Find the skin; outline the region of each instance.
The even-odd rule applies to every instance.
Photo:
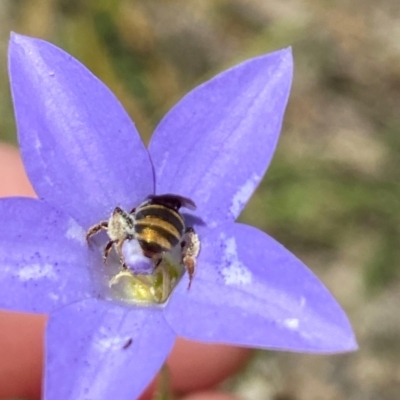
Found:
[[[0,400],[12,397],[23,397],[33,399],[39,399],[43,365],[43,338],[46,316],[0,311]],[[240,369],[249,358],[249,350],[221,345],[212,345],[192,342],[179,338],[167,362],[171,378],[171,386],[174,393],[185,396],[184,400],[236,400],[233,396],[212,390],[213,387]],[[22,195],[35,197],[34,192],[26,176],[18,151],[14,148],[8,145],[0,143],[0,158],[2,167],[0,171],[0,196]],[[141,400],[149,400],[157,382],[153,382],[143,395]]]

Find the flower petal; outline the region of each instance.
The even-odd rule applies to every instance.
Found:
[[[256,347],[281,349],[293,351],[326,352],[338,352],[354,350],[357,345],[346,315],[324,286],[303,264],[281,245],[264,233],[247,225],[235,224],[227,224],[212,232],[202,240],[202,249],[198,262],[198,268],[190,290],[187,290],[187,276],[180,282],[165,310],[166,318],[177,334],[190,339],[212,342],[221,342]]]
[[[67,303],[95,295],[88,267],[88,249],[85,238],[85,232],[73,219],[40,200],[28,198],[1,198],[0,203],[0,213],[3,222],[0,226],[0,307],[12,310],[32,312],[47,313]]]
[[[111,399],[130,400],[138,397],[158,371],[173,346],[175,336],[164,320],[161,309],[128,307],[114,303],[92,299],[70,305],[51,315],[46,334],[46,362],[45,399],[74,400],[78,399],[93,400]]]
[[[153,135],[149,147],[156,174],[156,194],[175,193],[191,198],[198,205],[198,214],[203,220],[212,225],[221,222],[234,220],[240,213],[262,178],[270,162],[278,140],[292,79],[292,59],[290,49],[285,49],[246,62],[223,73],[189,93],[165,116]]]
[[[153,173],[148,153],[128,115],[109,89],[76,60],[58,48],[44,41],[13,34],[10,42],[9,65],[11,84],[21,150],[27,172],[37,194],[50,203],[62,209],[86,228],[102,219],[107,218],[116,205],[126,208],[131,208],[153,191]]]

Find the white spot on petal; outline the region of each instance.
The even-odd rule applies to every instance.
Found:
[[[299,327],[300,323],[299,319],[295,318],[287,318],[289,319],[285,319],[283,323],[288,329],[293,330],[297,330]]]
[[[252,283],[252,274],[248,268],[240,261],[237,252],[237,247],[235,238],[227,238],[223,235],[220,236],[225,247],[224,255],[224,259],[226,266],[222,268],[221,272],[227,285],[246,285]]]
[[[42,144],[40,140],[39,140],[37,136],[34,139],[34,148],[38,151],[36,152],[40,153],[42,148]]]
[[[41,264],[34,264],[22,268],[22,269],[17,272],[17,275],[21,281],[36,280],[45,278],[54,280],[58,278],[54,271],[53,266],[49,264],[39,265]]]
[[[85,244],[85,232],[81,226],[76,222],[72,219],[69,219],[68,223],[68,227],[65,235],[67,239],[72,239],[78,241],[82,244]]]
[[[104,352],[109,350],[113,350],[120,349],[128,339],[126,338],[118,337],[115,337],[111,338],[105,338],[101,339],[96,343],[98,350]]]
[[[212,221],[208,223],[208,228],[213,229],[217,227],[217,223],[214,221]]]
[[[252,177],[247,180],[240,188],[233,197],[232,204],[230,208],[230,212],[236,217],[240,212],[243,207],[247,202],[253,193],[257,185],[260,180],[260,176],[256,174],[253,174]]]
[[[157,170],[159,175],[162,175],[162,173],[167,163],[168,158],[169,160],[169,154],[171,154],[167,151],[165,151],[163,155],[163,158],[160,165]]]
[[[51,300],[55,301],[58,301],[59,299],[59,295],[55,293],[51,292],[49,294],[48,292],[48,296]]]
[[[131,339],[127,336],[111,336],[113,337],[106,336],[107,334],[105,329],[101,327],[100,332],[100,334],[105,336],[104,337],[98,338],[94,343],[96,350],[102,352],[106,352],[112,350],[119,350],[124,347],[124,345]]]
[[[231,285],[250,284],[252,280],[252,276],[249,270],[241,264],[232,264],[231,266],[223,269],[222,271],[225,281],[226,285]]]

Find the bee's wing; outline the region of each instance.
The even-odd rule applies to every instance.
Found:
[[[162,195],[150,195],[149,194],[148,199],[160,204],[169,204],[173,206],[178,208],[183,207],[193,210],[197,208],[195,203],[190,199],[182,196],[171,194],[164,194]]]
[[[181,206],[187,208],[191,210],[196,210],[196,204],[190,199],[185,197],[179,196],[175,196],[178,197],[181,203]]]

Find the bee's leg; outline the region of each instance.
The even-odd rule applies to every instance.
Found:
[[[164,258],[160,257],[154,261],[154,268],[157,268],[161,263],[163,259]]]
[[[104,249],[103,256],[103,263],[106,264],[107,259],[110,252],[113,246],[114,242],[115,241],[109,241],[106,245]]]
[[[188,290],[190,289],[195,271],[196,263],[195,259],[189,256],[185,256],[183,259],[183,262],[188,273],[189,277]]]
[[[127,270],[128,268],[125,262],[125,258],[122,252],[122,247],[124,243],[128,238],[122,238],[124,239],[120,239],[115,242],[116,247],[116,251],[118,255],[120,262],[121,265],[124,270]]]
[[[189,275],[189,279],[188,290],[190,289],[191,285],[194,275],[196,267],[196,260],[198,255],[200,251],[200,242],[198,236],[195,232],[193,228],[190,227],[185,230],[185,239],[187,240],[182,241],[181,248],[182,246],[182,261]]]
[[[135,206],[132,210],[131,208],[130,214],[132,214],[136,211],[136,207]]]
[[[107,229],[108,227],[108,221],[103,221],[89,228],[86,234],[86,238],[87,242],[89,242],[89,238],[98,232],[103,229]]]

